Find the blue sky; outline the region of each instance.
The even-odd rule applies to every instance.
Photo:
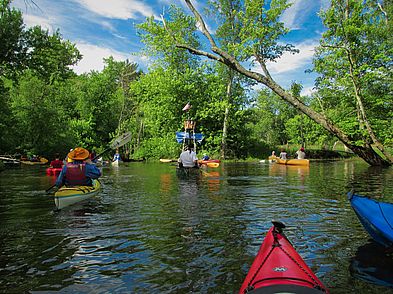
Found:
[[[76,45],[84,57],[75,68],[76,73],[88,72],[92,70],[102,70],[103,66],[102,58],[112,56],[117,60],[123,60],[127,59],[138,64],[145,72],[149,65],[149,60],[135,55],[143,46],[137,36],[135,25],[144,21],[146,17],[154,16],[158,20],[171,3],[183,7],[185,11],[190,12],[183,0],[154,0],[145,1],[137,0],[34,0],[35,5],[29,0],[14,0],[11,4],[23,12],[25,22],[27,26],[40,25],[52,32],[59,28],[64,39],[68,39]],[[293,6],[282,15],[282,21],[292,30],[286,38],[299,49],[301,53],[294,55],[284,55],[278,62],[269,64],[269,69],[276,80],[285,87],[289,86],[292,81],[300,82],[304,85],[303,94],[309,93],[314,83],[315,75],[305,73],[304,71],[312,66],[311,62],[314,48],[317,44],[324,29],[321,21],[317,14],[322,9],[326,9],[331,0],[293,0]],[[199,11],[203,11],[203,1],[193,1]]]

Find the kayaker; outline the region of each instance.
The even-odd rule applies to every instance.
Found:
[[[279,158],[285,160],[287,159],[287,154],[285,150],[286,149],[282,149],[280,153]]]
[[[193,145],[190,144],[185,147],[183,152],[180,155],[179,160],[178,158],[179,167],[193,168],[194,167],[198,168],[198,159],[195,152],[193,150]]]
[[[208,153],[204,153],[202,159],[203,160],[209,160],[210,159],[208,155],[206,154]]]
[[[121,161],[121,157],[119,151],[119,149],[116,149],[116,152],[114,156],[112,161]]]
[[[55,168],[61,168],[63,166],[63,162],[64,161],[60,160],[60,156],[58,152],[57,154],[56,152],[55,159],[51,161],[50,166],[50,167]]]
[[[32,155],[31,159],[29,160],[32,162],[38,162],[39,161],[39,157],[36,155]]]
[[[297,158],[298,159],[305,159],[306,153],[305,155],[304,149],[302,146],[297,152],[296,150]]]
[[[56,181],[56,186],[60,187],[63,185],[70,187],[75,186],[92,186],[92,179],[98,179],[101,175],[100,171],[92,162],[89,158],[89,151],[81,147],[78,147],[69,152],[67,157],[73,161],[65,164]]]
[[[68,153],[63,162],[65,164],[71,162],[72,162],[72,158],[71,160],[68,156],[69,153]],[[72,152],[73,151],[72,147],[69,152]]]

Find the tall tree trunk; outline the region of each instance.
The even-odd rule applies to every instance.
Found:
[[[228,127],[229,117],[231,102],[232,90],[233,80],[233,76],[230,72],[230,77],[228,81],[226,95],[226,106],[224,115],[223,126],[223,132],[221,146],[221,158],[224,159],[226,158],[227,144]]]
[[[354,90],[356,100],[356,104],[359,112],[359,121],[362,127],[365,127],[370,138],[375,147],[387,158],[388,158],[390,162],[393,162],[393,158],[385,149],[382,143],[378,139],[374,132],[372,127],[367,117],[362,98],[360,88],[358,85],[356,78],[354,74],[353,65],[354,64],[352,54],[351,52],[348,52],[348,58],[350,62],[350,75],[352,82]]]
[[[137,148],[141,147],[140,146],[140,143],[144,127],[143,120],[143,118],[140,122],[140,125],[137,138]]]

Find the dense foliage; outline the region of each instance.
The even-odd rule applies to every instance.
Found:
[[[36,154],[52,157],[57,151],[64,155],[69,149],[79,145],[99,152],[107,147],[112,138],[126,131],[132,132],[132,141],[121,150],[128,151],[131,158],[176,158],[182,146],[175,141],[175,132],[183,130],[183,121],[190,118],[197,121],[196,131],[204,134],[205,139],[197,149],[198,153],[207,152],[214,157],[236,158],[265,157],[277,146],[302,146],[320,149],[331,149],[337,139],[314,120],[280,98],[277,92],[266,88],[251,90],[255,82],[229,67],[208,62],[190,49],[202,50],[204,46],[195,30],[196,20],[173,5],[162,23],[150,18],[139,26],[140,37],[145,46],[143,53],[154,61],[146,74],[140,71],[137,64],[126,61],[116,61],[111,57],[104,60],[105,66],[101,72],[94,71],[81,75],[75,74],[71,69],[82,57],[75,45],[63,39],[59,31],[52,34],[38,27],[25,28],[21,12],[10,6],[10,0],[0,0],[0,101],[3,109],[0,113],[0,154]],[[377,6],[374,1],[365,1],[365,7],[353,0],[346,16],[342,1],[336,0],[322,16],[328,30],[323,37],[315,59],[315,70],[321,75],[316,84],[318,91],[309,97],[301,97],[301,85],[293,84],[286,92],[308,107],[323,114],[340,127],[358,144],[376,143],[375,138],[382,146],[392,146],[392,51],[391,26],[387,26],[380,9],[384,8],[390,14],[391,6]],[[212,16],[217,16],[217,38],[221,46],[241,61],[249,60],[252,53],[264,58],[253,62],[264,65],[266,61],[277,60],[285,51],[298,52],[292,45],[279,42],[280,37],[288,31],[277,19],[288,6],[287,1],[272,1],[270,7],[259,10],[262,1],[249,1],[246,10],[241,10],[241,1],[223,1],[210,1]],[[189,102],[192,106],[188,113],[181,110]],[[375,137],[370,136],[367,123],[372,127]],[[263,19],[263,26],[255,26],[259,18]],[[262,69],[268,75],[267,68]]]
[[[320,75],[316,84],[321,105],[324,110],[324,114],[342,128],[352,139],[360,144],[391,145],[393,128],[393,102],[392,98],[393,84],[393,40],[392,35],[393,29],[390,18],[384,15],[391,12],[393,5],[385,0],[384,6],[376,0],[358,1],[351,1],[333,0],[331,8],[321,14],[325,25],[328,29],[323,35],[314,61],[315,69]]]
[[[331,7],[321,14],[328,30],[321,41],[322,48],[328,47],[331,52],[321,50],[322,53],[316,56],[316,71],[320,72],[328,68],[329,58],[336,63],[331,69],[330,75],[325,75],[328,88],[333,86],[344,92],[342,96],[347,96],[347,102],[340,98],[335,100],[344,103],[340,104],[341,110],[334,107],[333,111],[344,112],[348,110],[343,120],[349,119],[348,123],[332,119],[325,110],[323,103],[324,93],[319,91],[309,102],[297,93],[298,84],[294,89],[285,89],[273,79],[268,68],[268,62],[278,61],[284,52],[297,53],[292,44],[285,44],[282,39],[288,31],[279,18],[289,5],[287,0],[274,0],[267,2],[259,0],[241,1],[221,0],[211,1],[215,5],[221,27],[234,27],[236,32],[231,41],[219,35],[214,35],[206,24],[205,19],[190,0],[184,0],[195,19],[193,30],[184,31],[170,15],[163,19],[161,34],[165,39],[172,38],[171,48],[187,51],[197,56],[205,57],[222,64],[234,71],[268,88],[284,101],[322,127],[331,136],[335,137],[355,153],[371,165],[393,165],[393,157],[387,147],[391,140],[384,140],[384,134],[375,130],[380,129],[381,124],[369,118],[374,114],[366,109],[366,100],[373,100],[373,95],[363,90],[367,81],[375,85],[378,91],[391,87],[391,68],[392,60],[390,35],[391,31],[390,15],[392,3],[387,1],[369,1],[337,0],[331,1]],[[306,130],[303,124],[308,122],[302,118],[292,120],[304,142]],[[197,43],[189,42],[187,36],[198,33],[205,38],[205,43]],[[347,78],[344,84],[335,83],[334,69],[338,69],[338,80]],[[378,98],[389,111],[391,109],[389,100]],[[158,36],[157,30],[148,30],[149,36]],[[351,111],[349,100],[355,101],[356,109]],[[380,50],[385,50],[386,54],[380,54]],[[381,79],[384,85],[379,86]],[[201,44],[207,44],[204,49]],[[253,69],[256,65],[259,70]],[[229,14],[227,7],[231,8]],[[296,128],[292,128],[292,133]]]

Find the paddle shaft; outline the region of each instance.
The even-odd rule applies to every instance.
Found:
[[[52,188],[53,188],[57,185],[55,184],[53,185],[49,188],[45,190],[47,194]]]
[[[97,159],[107,152],[111,150],[113,148],[110,147],[106,149],[102,152],[93,158],[92,161],[96,160]]]
[[[112,149],[118,148],[122,146],[131,140],[131,133],[129,132],[127,132],[116,138],[110,146],[102,152],[93,158],[92,161],[93,161],[100,157],[107,152]]]

